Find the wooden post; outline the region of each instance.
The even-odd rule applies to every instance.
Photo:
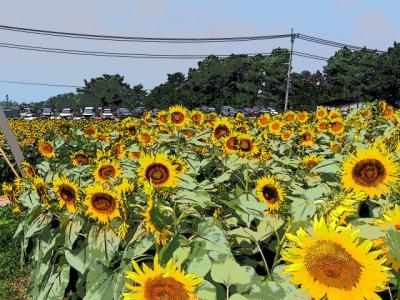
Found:
[[[5,115],[2,107],[0,105],[0,129],[3,133],[8,144],[11,150],[13,156],[17,164],[19,170],[22,175],[23,173],[21,166],[23,161],[24,161],[24,157],[22,152],[17,141],[17,140],[10,127],[7,119]],[[3,150],[0,150],[1,154],[3,155],[5,159],[8,164],[11,164],[9,160],[7,159]],[[12,167],[13,172],[17,174],[16,170]]]

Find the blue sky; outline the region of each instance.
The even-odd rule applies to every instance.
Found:
[[[331,40],[385,50],[396,40],[400,41],[400,19],[398,15],[400,8],[400,2],[395,0],[378,1],[372,0],[330,0],[320,1],[308,0],[298,1],[282,0],[278,1],[264,0],[185,0],[119,0],[115,1],[97,0],[14,0],[3,1],[0,13],[1,25],[83,33],[136,36],[171,37],[219,37],[278,34],[288,33],[293,26],[294,31]],[[36,82],[55,84],[82,85],[84,79],[88,79],[105,74],[122,74],[130,85],[142,83],[147,90],[166,80],[167,74],[179,71],[186,73],[189,67],[197,67],[197,60],[161,60],[105,58],[31,52],[12,49],[0,48],[0,80]],[[145,53],[196,54],[224,54],[254,52],[267,52],[276,47],[290,47],[289,39],[225,44],[206,44],[182,45],[124,43],[101,41],[90,41],[40,36],[0,30],[0,42],[72,49],[120,52]],[[73,88],[50,87],[19,85],[0,83],[0,100],[8,93],[10,99],[18,101],[35,101],[44,100],[53,95],[73,91]],[[337,49],[296,40],[294,50],[330,57]],[[322,69],[324,62],[294,57],[294,71]]]

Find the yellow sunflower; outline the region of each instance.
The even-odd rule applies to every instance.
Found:
[[[318,107],[315,113],[315,115],[316,119],[320,120],[324,118],[328,115],[328,111],[327,111],[326,107]]]
[[[252,136],[247,134],[239,134],[237,138],[237,147],[241,155],[248,156],[255,154],[259,152],[257,145]]]
[[[271,117],[269,113],[265,113],[263,114],[257,119],[257,123],[260,128],[264,128],[267,127],[271,119]]]
[[[286,122],[291,123],[296,121],[297,117],[296,113],[292,111],[287,111],[284,115],[284,120],[285,118]]]
[[[42,203],[47,206],[49,203],[49,198],[47,194],[46,187],[47,185],[42,177],[37,177],[33,178],[33,188],[37,193]]]
[[[205,121],[205,117],[203,112],[199,110],[193,110],[190,116],[193,124],[197,126],[201,126],[204,122]]]
[[[188,113],[187,109],[184,107],[180,105],[176,105],[171,107],[170,107],[168,111],[169,113],[169,118],[168,120],[170,125],[174,127],[181,128],[185,128],[189,120],[188,116],[187,118]]]
[[[74,182],[71,181],[65,177],[57,177],[53,183],[53,190],[56,195],[59,202],[59,206],[62,208],[65,205],[68,211],[68,212],[72,213],[76,211],[76,207],[78,202],[79,202],[79,198],[78,194],[79,190],[78,185]]]
[[[222,139],[226,137],[231,133],[233,126],[230,122],[228,118],[224,117],[224,118],[217,119],[214,123],[212,134],[212,141],[215,143],[219,142]]]
[[[98,182],[106,182],[112,178],[118,178],[122,173],[121,167],[119,163],[115,160],[105,159],[106,160],[102,160],[98,161],[95,169],[93,173],[94,179]]]
[[[342,183],[345,189],[365,192],[370,197],[379,196],[388,192],[390,185],[399,181],[399,172],[400,168],[393,155],[384,150],[382,146],[376,143],[366,149],[358,148],[355,154],[349,156],[344,160],[342,168]]]
[[[324,120],[322,120],[318,122],[316,126],[318,132],[325,132],[329,129],[329,125],[328,121]]]
[[[86,190],[86,197],[84,203],[87,207],[86,215],[93,219],[97,220],[98,222],[103,224],[107,224],[116,217],[120,217],[119,206],[119,200],[117,192],[113,191],[108,188],[104,188],[102,184],[95,183],[94,185],[90,185]]]
[[[28,178],[30,178],[35,177],[36,173],[36,172],[33,166],[27,162],[25,161],[23,161],[21,167],[23,171],[25,176]]]
[[[138,173],[139,179],[137,180],[141,183],[149,182],[153,183],[156,187],[176,187],[179,182],[179,172],[177,172],[177,167],[173,163],[166,153],[158,153],[154,155],[151,154],[147,155],[146,154],[139,158],[139,162]]]
[[[52,142],[41,141],[38,148],[39,152],[44,156],[48,158],[52,158],[55,157],[55,151],[54,146]]]
[[[315,135],[314,131],[309,128],[302,128],[300,132],[300,145],[303,146],[310,146],[314,145],[316,135]]]
[[[180,173],[181,174],[185,173],[188,169],[185,160],[175,155],[171,155],[170,158],[173,165],[176,166],[176,171]]]
[[[125,135],[129,137],[131,140],[135,140],[138,129],[141,126],[138,124],[138,120],[130,118],[126,118],[125,120],[124,118],[122,125],[124,129]]]
[[[301,112],[299,113],[297,118],[299,122],[304,124],[305,123],[308,121],[309,117],[309,116],[308,112]]]
[[[240,112],[239,111],[236,115],[236,121],[241,122],[243,122],[246,118],[244,114]]]
[[[168,116],[168,112],[164,111],[166,110],[162,110],[158,112],[156,116],[156,121],[157,119],[158,124],[163,125],[167,124]]]
[[[123,300],[158,300],[165,299],[178,300],[182,299],[189,300],[193,300],[197,299],[194,293],[198,284],[202,282],[204,278],[199,278],[194,274],[190,273],[186,274],[172,259],[167,262],[165,268],[160,265],[158,257],[157,253],[154,258],[152,269],[145,264],[142,264],[142,270],[135,260],[131,261],[134,271],[127,271],[125,277],[135,283],[135,286],[128,283],[124,285],[131,291],[128,293],[123,293]]]
[[[119,160],[125,157],[126,153],[125,149],[125,145],[122,143],[116,143],[112,151],[115,157]]]
[[[88,165],[90,161],[88,155],[82,152],[76,152],[78,153],[74,153],[71,157],[72,163],[74,166],[87,165]]]
[[[344,132],[344,120],[340,118],[337,118],[332,120],[330,125],[329,132],[334,135],[338,135]]]
[[[357,238],[358,231],[351,232],[351,226],[342,227],[341,231],[332,223],[327,225],[322,217],[319,221],[316,217],[311,235],[301,228],[297,230],[296,235],[288,233],[287,238],[297,247],[284,249],[281,257],[290,264],[283,269],[285,273],[292,275],[290,281],[308,292],[310,298],[320,299],[326,296],[328,300],[359,299],[380,299],[376,292],[384,290],[389,278],[387,268],[383,266],[384,259],[377,259],[381,251],[371,251],[372,241],[366,240],[360,244]]]
[[[238,135],[235,133],[234,133],[225,138],[223,145],[224,147],[224,151],[229,154],[232,154],[237,152],[238,150]]]
[[[282,132],[280,137],[282,141],[287,141],[291,140],[292,136],[292,131],[290,130],[286,130]]]
[[[277,135],[279,135],[283,126],[283,122],[278,119],[276,119],[269,123],[269,129],[270,133]]]
[[[319,164],[323,159],[323,157],[318,155],[312,154],[306,156],[302,158],[302,163],[306,169],[311,169]]]
[[[273,176],[265,176],[258,179],[256,183],[256,191],[258,199],[262,202],[268,205],[269,211],[275,211],[279,210],[280,204],[284,201],[285,193],[283,189],[280,185],[277,179]]]
[[[97,129],[95,125],[88,125],[90,126],[86,126],[83,130],[83,131],[87,137],[91,136],[97,133]]]
[[[336,153],[340,153],[342,147],[340,143],[333,141],[334,142],[330,142],[330,150]]]
[[[150,130],[144,129],[145,130],[141,130],[137,135],[137,138],[141,145],[145,147],[149,147],[153,145],[155,142],[156,141],[158,132],[154,130]]]
[[[340,110],[341,109],[334,109],[330,110],[330,111],[328,115],[328,119],[330,120],[333,120],[337,118],[341,118],[342,114]]]

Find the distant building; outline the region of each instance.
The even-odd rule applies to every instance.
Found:
[[[366,101],[348,100],[333,100],[331,101],[325,102],[320,104],[319,106],[323,106],[329,108],[336,108],[340,109],[345,115],[349,110],[353,109],[356,109],[361,108],[365,106],[367,102]]]

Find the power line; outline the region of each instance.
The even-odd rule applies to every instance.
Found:
[[[102,57],[125,58],[148,59],[202,59],[206,58],[211,55],[222,58],[226,58],[232,55],[245,55],[249,56],[264,55],[269,55],[273,52],[252,53],[232,54],[212,54],[208,55],[200,54],[163,54],[141,53],[132,53],[110,52],[94,51],[78,50],[57,48],[53,48],[33,46],[16,44],[6,43],[0,43],[0,48],[7,48],[39,52],[54,53],[63,54],[78,55],[93,56]],[[328,60],[328,58],[306,53],[293,51],[293,54],[299,56],[312,59],[323,60]],[[273,50],[276,52],[280,51],[284,52],[288,51],[285,49],[277,49]]]
[[[386,53],[384,52],[386,51],[369,49],[365,47],[361,47],[343,43],[336,42],[319,38],[307,35],[301,34],[299,34],[298,37],[299,39],[310,42],[338,48],[347,48],[351,50],[360,50],[365,49],[375,51],[379,53]]]
[[[54,87],[59,87],[76,88],[81,88],[81,86],[70,85],[64,84],[54,84],[42,83],[38,83],[19,81],[12,81],[0,80],[0,83],[16,84],[29,85],[43,86]]]
[[[225,37],[209,38],[211,37],[201,38],[185,37],[181,38],[165,37],[167,38],[157,37],[119,36],[99,34],[92,34],[76,33],[56,31],[45,30],[28,28],[0,25],[0,30],[4,30],[18,32],[41,35],[53,36],[67,38],[72,38],[96,40],[103,40],[127,42],[145,42],[168,43],[206,43],[229,42],[239,42],[285,38],[290,37],[290,34],[271,35],[253,36]]]

